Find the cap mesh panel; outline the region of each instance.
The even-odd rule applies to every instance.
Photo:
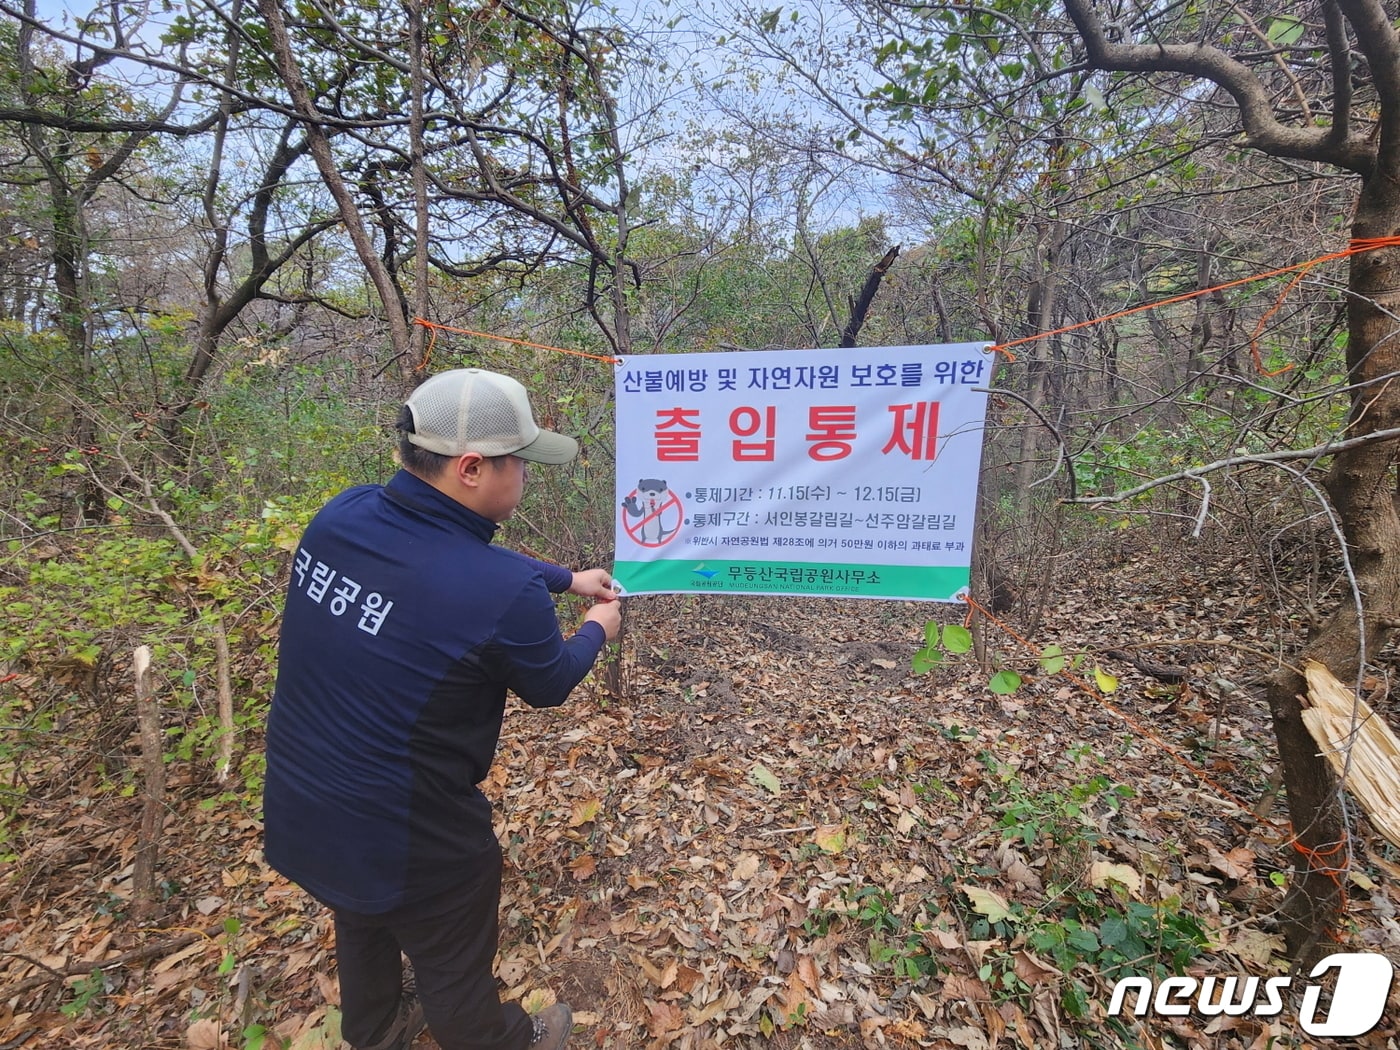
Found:
[[[464,404],[464,424],[460,432],[462,437],[469,441],[507,439],[512,443],[517,443],[521,436],[520,422],[510,401],[497,390],[485,383],[478,383],[473,388],[468,403]]]
[[[518,410],[523,410],[528,418],[528,407],[513,401],[508,392],[497,387],[490,377],[469,373],[430,380],[415,390],[410,399],[414,414],[416,436],[433,442],[444,441],[451,447],[442,450],[449,454],[476,451],[489,456],[506,454],[526,445],[523,420]]]

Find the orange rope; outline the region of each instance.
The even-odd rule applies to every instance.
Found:
[[[429,342],[422,359],[414,370],[421,371],[425,369],[434,349],[438,331],[444,331],[504,342],[536,349],[549,350],[613,364],[618,363],[620,359],[606,355],[600,355],[508,337],[440,324],[420,318],[413,318],[412,324],[422,326],[430,332]]]
[[[1310,848],[1295,838],[1292,843],[1295,849],[1305,857],[1310,869],[1328,878],[1337,888],[1339,896],[1339,911],[1345,912],[1349,900],[1343,877],[1349,869],[1327,862],[1327,858],[1331,858],[1344,851],[1344,861],[1350,859],[1349,843],[1344,831],[1342,840],[1324,848]],[[1336,931],[1332,931],[1332,939],[1336,941],[1342,940]]]
[[[1339,882],[1338,877],[1346,872],[1347,868],[1338,868],[1323,863],[1323,859],[1332,857],[1345,850],[1348,845],[1348,840],[1344,835],[1343,839],[1325,848],[1320,847],[1315,849],[1308,847],[1296,840],[1293,844],[1296,850],[1305,856],[1313,869]]]
[[[1289,273],[1297,273],[1281,293],[1273,306],[1261,317],[1250,340],[1250,348],[1258,371],[1264,376],[1274,376],[1293,368],[1291,364],[1274,371],[1265,371],[1258,347],[1258,342],[1266,323],[1281,307],[1283,302],[1295,286],[1314,268],[1323,263],[1386,247],[1400,246],[1400,236],[1354,239],[1346,249],[1325,254],[1304,262],[1182,294],[1073,324],[1057,329],[990,346],[989,351],[1005,351],[1006,348],[1066,333],[1081,328],[1106,322],[1148,310],[1191,300],[1202,296]]]
[[[1309,272],[1320,264],[1387,247],[1400,246],[1400,236],[1353,239],[1347,248],[1325,254],[1303,262],[1137,306],[1055,329],[986,347],[986,352],[1002,353],[1010,363],[1016,361],[1016,355],[1010,352],[1011,347],[1048,338],[1149,310],[1192,300],[1209,294],[1290,273],[1295,274],[1277,298],[1273,306],[1262,315],[1250,339],[1250,348],[1257,370],[1261,375],[1272,377],[1292,369],[1292,363],[1274,371],[1265,370],[1258,343],[1266,324],[1279,310],[1287,297]],[[483,332],[443,325],[416,317],[411,323],[429,329],[430,339],[422,360],[415,368],[419,372],[425,368],[435,346],[437,331],[446,331],[538,349],[549,350],[613,364],[619,363],[619,359],[610,355],[600,355]]]

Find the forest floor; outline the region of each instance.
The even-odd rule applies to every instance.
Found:
[[[498,830],[507,855],[498,974],[506,995],[533,1010],[561,998],[575,1009],[574,1047],[971,1048],[1310,1046],[1295,996],[1275,1015],[1107,1016],[1116,976],[1284,976],[1276,871],[1293,863],[1282,799],[1262,818],[1275,762],[1267,709],[1255,687],[1270,667],[1278,631],[1242,564],[1202,568],[1146,555],[1111,569],[1064,563],[1034,640],[1089,654],[1076,676],[1045,674],[1017,639],[994,625],[985,634],[990,653],[1027,679],[1013,694],[995,695],[971,653],[921,677],[909,670],[928,618],[961,623],[965,609],[921,604],[749,597],[664,597],[632,599],[616,695],[588,684],[562,709],[538,712],[513,704],[486,791],[498,804]],[[138,922],[127,910],[140,793],[97,790],[96,772],[70,777],[62,798],[31,782],[20,851],[0,884],[0,1049],[339,1047],[332,935],[326,913],[263,863],[255,807],[175,763],[160,872],[173,893],[162,916]],[[1400,956],[1400,856],[1357,817],[1342,950]],[[1326,1046],[1396,1047],[1400,1035],[1396,998],[1374,1032]],[[1095,665],[1119,681],[1107,697],[1096,688]]]

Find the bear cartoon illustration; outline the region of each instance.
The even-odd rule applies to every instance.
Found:
[[[626,497],[622,503],[624,514],[629,518],[640,517],[644,519],[635,535],[639,542],[646,544],[659,544],[676,531],[663,528],[661,511],[673,498],[665,479],[643,478],[638,481],[635,493]]]

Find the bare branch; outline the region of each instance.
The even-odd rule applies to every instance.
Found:
[[[1400,427],[1371,432],[1358,437],[1295,450],[1288,449],[1265,453],[1234,456],[1152,479],[1134,488],[1110,495],[1098,495],[1066,499],[1062,502],[1094,506],[1122,502],[1162,486],[1184,480],[1200,481],[1203,476],[1229,467],[1253,464],[1272,465],[1288,462],[1312,460],[1378,442],[1400,438]]]
[[[1063,502],[1074,503],[1083,501],[1076,498],[1076,481],[1073,471],[1072,457],[1068,456],[1064,440],[1058,429],[1047,419],[1040,410],[1025,397],[1011,390],[1000,388],[974,388],[973,391],[1012,398],[1021,404],[1036,417],[1055,439],[1057,452],[1056,462],[1050,471],[1042,478],[1033,483],[1030,487],[1036,487],[1050,480],[1063,464],[1066,469],[1067,483],[1070,495]]]

